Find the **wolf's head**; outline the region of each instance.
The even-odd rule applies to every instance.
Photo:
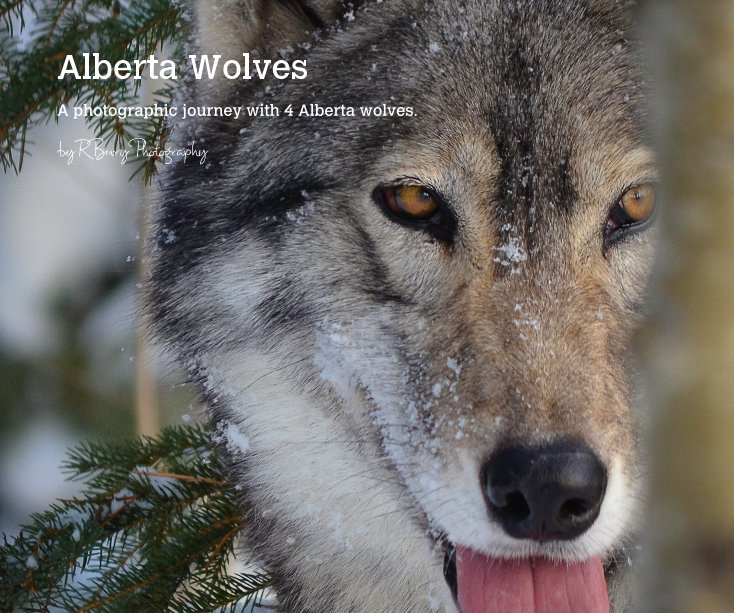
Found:
[[[250,490],[255,538],[268,544],[259,554],[279,578],[286,604],[297,610],[353,610],[356,602],[393,602],[395,612],[448,606],[447,588],[434,582],[444,552],[429,543],[457,547],[459,598],[465,610],[535,610],[494,600],[499,578],[519,584],[525,563],[505,559],[533,560],[537,597],[547,558],[569,562],[567,583],[588,582],[631,527],[640,485],[628,344],[640,315],[651,258],[655,173],[643,126],[643,84],[624,2],[581,0],[450,2],[440,0],[342,3],[335,0],[202,3],[197,14],[201,51],[236,59],[258,47],[262,57],[306,58],[306,80],[196,83],[186,93],[189,105],[276,104],[279,117],[192,119],[185,133],[209,150],[207,166],[177,165],[167,174],[152,256],[152,293],[158,329],[193,372],[214,415],[250,438],[247,454],[229,440],[233,468]],[[311,105],[354,107],[355,117],[314,116]],[[375,590],[355,587],[378,562],[390,569],[374,579]],[[566,609],[550,601],[536,610],[592,610],[592,606]],[[363,115],[362,107],[382,107],[382,116]],[[515,603],[528,594],[513,586]],[[428,548],[416,545],[428,533]]]

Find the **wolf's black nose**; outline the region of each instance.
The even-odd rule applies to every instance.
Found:
[[[507,446],[495,453],[485,465],[483,475],[484,493],[491,513],[511,537],[541,541],[573,539],[587,530],[597,518],[606,487],[607,473],[597,456],[584,444],[572,441],[561,441],[541,446]]]

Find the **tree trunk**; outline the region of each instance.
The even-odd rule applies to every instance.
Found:
[[[655,111],[662,175],[661,209],[665,243],[661,252],[654,322],[658,332],[646,351],[648,379],[652,382],[651,486],[644,556],[648,559],[639,610],[653,612],[734,612],[734,0],[649,0],[641,32],[648,38],[656,95]]]

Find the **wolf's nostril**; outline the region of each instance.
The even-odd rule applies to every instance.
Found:
[[[519,522],[527,519],[531,513],[530,508],[525,498],[521,492],[511,492],[506,495],[505,500],[505,504],[497,506],[498,511],[504,516],[513,521]]]
[[[559,509],[558,520],[562,522],[567,522],[582,521],[594,510],[589,501],[577,498],[573,498],[564,502]]]
[[[493,455],[483,469],[483,487],[490,513],[511,537],[541,541],[574,539],[587,530],[597,518],[605,492],[607,473],[597,456],[585,445],[571,441],[561,441],[548,445],[532,447],[518,446],[505,447]]]

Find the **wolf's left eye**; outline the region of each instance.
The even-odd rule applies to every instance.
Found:
[[[605,249],[622,240],[630,234],[647,226],[649,221],[654,217],[656,201],[655,186],[650,183],[642,183],[628,188],[622,195],[612,209],[606,223],[604,241]]]
[[[641,184],[629,188],[622,196],[613,209],[607,222],[607,228],[612,231],[621,228],[640,224],[650,219],[654,213],[656,200],[655,190],[653,184]]]

